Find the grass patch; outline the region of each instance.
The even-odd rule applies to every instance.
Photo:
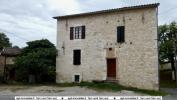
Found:
[[[111,91],[120,91],[124,89],[123,86],[117,85],[119,84],[109,83],[95,83],[87,82],[83,82],[79,84],[79,86],[84,87],[90,88],[98,90],[102,90]]]
[[[135,88],[122,86],[118,84],[112,83],[93,83],[87,82],[83,82],[79,84],[79,86],[84,87],[86,87],[98,90],[102,90],[115,91],[115,92],[118,91],[125,90],[134,91],[134,92],[147,94],[153,96],[164,96],[168,94],[165,93],[160,91],[148,90]]]
[[[166,96],[168,94],[166,93],[161,91],[157,91],[151,90],[141,89],[129,87],[125,87],[126,90],[134,91],[135,92],[147,94],[153,96]]]

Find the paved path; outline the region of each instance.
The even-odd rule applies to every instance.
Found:
[[[167,93],[169,93],[169,95],[164,97],[163,96],[163,100],[177,100],[177,88],[162,88],[161,90]]]

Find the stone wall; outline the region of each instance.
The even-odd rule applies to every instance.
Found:
[[[108,48],[113,48],[115,51],[115,57],[117,61],[116,66],[117,71],[116,78],[121,85],[130,86],[139,88],[146,89],[158,90],[159,86],[158,69],[158,59],[157,36],[157,19],[156,8],[143,8],[141,9],[122,11],[112,13],[98,14],[88,16],[76,17],[65,19],[58,20],[57,33],[57,42],[58,56],[56,60],[57,61],[56,68],[57,73],[57,77],[56,81],[59,83],[66,82],[73,82],[75,73],[81,75],[81,81],[106,80],[107,74],[106,53]],[[86,39],[70,40],[70,27],[75,26],[80,26],[85,24],[86,28]],[[125,26],[125,43],[120,44],[116,42],[117,32],[117,26]],[[73,49],[81,49],[81,65],[77,66],[73,64]]]

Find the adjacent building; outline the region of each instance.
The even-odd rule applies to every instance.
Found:
[[[13,47],[15,48],[10,47],[6,47],[1,51],[0,52],[0,77],[4,79],[5,80],[14,80],[15,78],[15,72],[14,61],[17,56],[21,53],[21,50],[19,48]]]

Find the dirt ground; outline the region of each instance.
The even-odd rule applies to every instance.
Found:
[[[48,86],[0,86],[0,95],[27,95],[25,96],[31,95],[35,96],[36,95],[41,96],[45,95],[50,96],[144,96],[144,94],[137,93],[130,91],[123,90],[119,92],[105,91],[101,91],[90,89],[83,87],[84,88],[76,86],[74,87],[64,87]]]

